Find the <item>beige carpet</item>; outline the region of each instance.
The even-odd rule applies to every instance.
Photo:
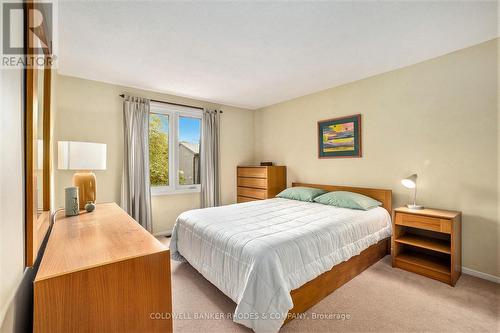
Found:
[[[454,288],[447,285],[415,274],[391,267],[390,256],[386,257],[340,288],[309,310],[305,319],[296,319],[285,325],[280,332],[416,332],[500,332],[500,285],[463,274]],[[172,261],[173,309],[178,318],[174,320],[174,332],[252,332],[251,330],[234,323],[229,319],[193,319],[198,315],[211,316],[233,312],[236,306],[231,300],[205,279],[189,264]],[[348,314],[349,319],[313,319],[324,314]],[[158,238],[168,246],[169,238]]]

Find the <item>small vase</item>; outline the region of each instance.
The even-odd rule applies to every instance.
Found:
[[[66,188],[65,189],[65,215],[68,216],[75,216],[79,214],[79,202],[78,191],[78,187],[68,187]]]

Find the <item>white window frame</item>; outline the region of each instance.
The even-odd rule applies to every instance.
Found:
[[[201,184],[185,185],[179,185],[179,117],[186,117],[200,119],[201,124],[202,114],[201,110],[193,108],[171,105],[163,103],[158,103],[152,102],[150,106],[150,113],[157,114],[168,115],[169,123],[169,186],[151,186],[151,195],[155,196],[188,193],[199,193],[201,190]],[[200,127],[200,148],[201,146],[201,129]]]

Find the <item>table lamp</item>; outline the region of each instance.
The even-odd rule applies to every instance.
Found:
[[[92,170],[106,170],[106,144],[86,142],[64,141],[58,141],[58,170],[76,170],[73,176],[73,185],[78,187],[79,203],[80,209],[84,208],[86,203],[90,201],[95,203],[96,199],[96,177]]]
[[[416,204],[417,183],[417,174],[412,174],[406,178],[401,180],[402,185],[410,189],[414,189],[413,204],[406,204],[409,209],[419,210],[424,208],[423,206],[419,205]]]

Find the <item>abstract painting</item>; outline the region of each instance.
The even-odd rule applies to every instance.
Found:
[[[318,122],[318,158],[324,158],[351,157],[361,157],[361,114],[325,120],[323,120]]]

